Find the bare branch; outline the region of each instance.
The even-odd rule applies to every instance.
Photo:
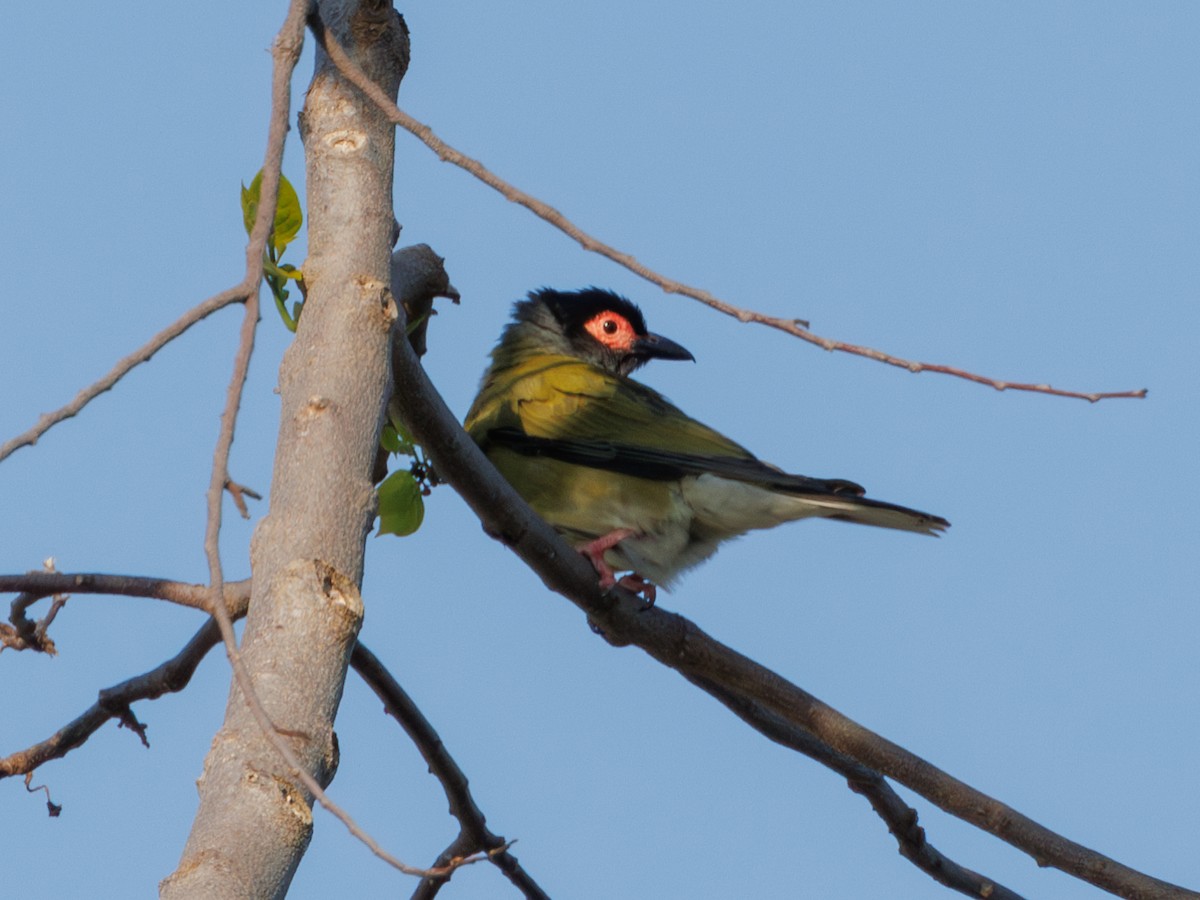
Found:
[[[130,705],[139,700],[153,699],[185,689],[201,660],[222,640],[216,620],[209,620],[176,656],[147,672],[99,692],[99,701],[44,741],[0,759],[0,778],[31,773],[43,763],[63,757],[87,741],[104,723],[114,718],[138,734],[143,744],[148,747],[144,727],[133,715]],[[134,596],[170,600],[203,609],[212,596],[209,587],[156,578],[89,573],[67,574],[35,572],[24,575],[0,575],[0,591],[21,590],[42,596],[67,589],[75,593]],[[498,843],[469,852],[428,869],[411,869],[405,874],[446,879],[455,868],[490,858],[508,874],[513,870],[526,879],[515,859],[503,852],[494,856],[489,851],[508,847],[502,838]],[[356,663],[367,668],[363,678],[384,699],[394,716],[406,700],[417,717],[422,716],[380,662],[365,649],[361,661],[356,650]],[[249,605],[251,581],[243,580],[224,584],[225,610],[231,621],[243,618]],[[481,812],[474,808],[481,828],[484,820]],[[460,771],[463,792],[467,781]]]
[[[32,445],[54,425],[74,416],[95,397],[113,387],[129,370],[153,357],[163,346],[215,311],[237,302],[245,303],[243,323],[212,467],[205,545],[212,579],[208,598],[225,593],[217,546],[222,491],[229,485],[240,510],[245,513],[240,493],[257,496],[232,482],[228,476],[228,461],[240,399],[252,352],[258,313],[258,288],[261,280],[263,252],[275,210],[284,144],[288,128],[291,74],[299,57],[309,2],[298,0],[290,5],[288,19],[276,40],[271,119],[258,214],[247,247],[244,281],[195,307],[132,354],[119,361],[108,375],[81,391],[71,403],[41,417],[33,428],[0,446],[0,461],[22,446]],[[167,595],[143,584],[141,596],[155,596],[201,608],[214,607],[215,622],[225,643],[237,679],[264,733],[315,797],[379,855],[406,873],[425,876],[429,871],[406,866],[383,851],[334,804],[301,765],[267,717],[240,662],[230,619],[224,607],[188,590]],[[23,613],[42,594],[21,596],[13,604],[13,626],[0,626],[0,647],[31,648],[53,653],[53,644],[43,632],[58,610],[55,606],[41,623],[30,623]],[[114,714],[144,738],[144,731],[125,705],[101,712],[97,706],[26,756],[31,760],[62,747],[70,750],[77,735],[91,732]],[[104,592],[130,593],[129,585],[119,587],[111,583]]]
[[[97,396],[111,389],[131,370],[140,364],[148,361],[162,348],[196,324],[215,312],[233,304],[243,302],[257,291],[257,283],[248,287],[244,281],[238,285],[216,294],[185,313],[173,323],[156,334],[144,345],[117,362],[108,374],[79,392],[71,402],[56,410],[42,415],[34,426],[0,446],[0,462],[19,448],[34,445],[50,428],[76,415]]]
[[[19,591],[35,600],[57,593],[124,596],[159,599],[207,612],[211,609],[211,588],[206,585],[194,584],[153,577],[95,573],[50,573],[34,571],[24,574],[6,575],[0,574],[0,593]],[[227,604],[242,596],[248,588],[249,582],[245,580],[227,583],[225,595]]]
[[[255,490],[228,479],[225,484],[225,489],[228,490],[239,513],[243,519],[250,519],[250,514],[248,508],[245,502],[246,497],[256,500],[262,500],[262,495]]]
[[[918,824],[917,811],[907,805],[879,773],[834,750],[807,731],[771,712],[742,694],[728,689],[719,682],[696,675],[685,675],[691,682],[717,699],[745,722],[773,741],[804,754],[846,777],[851,790],[866,797],[875,811],[884,821],[897,842],[901,855],[942,884],[969,896],[1001,900],[1021,900],[1021,896],[991,879],[958,864],[927,842],[924,830]]]
[[[220,638],[216,622],[208,621],[176,656],[147,672],[100,692],[98,702],[46,740],[0,760],[0,778],[30,773],[45,762],[62,757],[83,743],[109,719],[117,718],[137,733],[148,747],[143,728],[132,715],[131,704],[137,700],[155,699],[167,693],[180,691],[188,684],[197,665]],[[24,575],[0,575],[0,592],[23,591],[22,597],[38,598],[67,591],[78,594],[129,596],[161,599],[204,610],[208,610],[211,594],[209,587],[158,578],[90,573],[58,573],[32,572]],[[250,596],[250,581],[244,580],[224,584],[225,609],[234,620],[245,615]]]
[[[316,37],[340,71],[378,106],[394,123],[417,137],[441,159],[465,170],[512,202],[521,205],[577,242],[586,250],[602,255],[668,293],[687,296],[742,322],[752,322],[779,330],[829,351],[845,352],[915,372],[928,371],[952,376],[1004,390],[1026,391],[1087,400],[1093,403],[1103,399],[1146,397],[1147,389],[1115,392],[1081,392],[1058,389],[1046,384],[1034,384],[991,378],[947,365],[912,361],[871,348],[823,337],[808,330],[809,322],[800,319],[777,317],[735,306],[702,289],[668,278],[649,268],[634,257],[599,240],[576,225],[554,207],[515,187],[494,173],[481,162],[460,152],[443,141],[427,126],[406,113],[371,81],[332,38],[316,32]]]
[[[408,428],[434,459],[440,477],[456,487],[490,533],[510,546],[547,584],[585,611],[612,644],[633,644],[686,677],[716,683],[810,733],[835,750],[916,791],[946,811],[997,836],[1033,857],[1041,865],[1054,867],[1120,896],[1141,898],[1164,897],[1200,899],[1199,894],[1146,875],[1050,831],[1015,810],[961,782],[904,749],[867,730],[763,666],[712,639],[687,619],[656,607],[647,609],[641,600],[624,591],[600,592],[593,568],[534,513],[498,473],[463,430],[431,384],[412,351],[399,340],[393,350],[393,365]]]
[[[46,803],[49,816],[53,818],[59,816],[62,810],[61,806],[53,802],[50,793],[48,786],[44,785],[32,786],[32,773],[27,773],[25,779],[25,785],[27,792],[33,793],[39,791],[44,791],[46,798]]]
[[[386,711],[395,718],[416,746],[445,791],[451,815],[459,821],[460,833],[453,843],[438,857],[432,868],[439,873],[423,879],[413,895],[414,900],[432,898],[450,878],[455,862],[483,852],[527,898],[544,898],[548,897],[508,851],[509,843],[486,828],[486,819],[471,795],[467,778],[444,745],[439,735],[410,697],[376,656],[359,641],[353,652],[351,665],[385,705]]]
[[[31,773],[42,764],[60,758],[81,745],[106,722],[113,718],[125,720],[132,719],[131,704],[138,700],[155,699],[167,693],[181,691],[189,682],[201,660],[220,641],[219,629],[211,619],[193,637],[177,655],[149,671],[100,692],[97,702],[50,737],[28,748],[0,759],[0,778]],[[239,615],[244,614],[244,602],[249,596],[249,582],[242,582],[245,588]],[[143,743],[147,745],[142,732]]]
[[[439,735],[387,669],[365,646],[357,645],[351,663],[409,735],[444,788],[453,814],[460,822],[461,848],[446,853],[429,870],[415,870],[426,875],[421,884],[444,884],[457,866],[486,858],[495,863],[528,898],[546,896],[508,851],[508,842],[487,830],[485,817],[470,794],[467,779],[444,746]],[[106,722],[114,718],[135,731],[148,747],[143,727],[132,714],[131,703],[183,690],[206,653],[221,640],[218,625],[212,620],[203,626],[179,654],[148,672],[100,692],[98,702],[46,740],[0,759],[0,778],[32,773],[40,764],[62,757],[83,743]],[[101,574],[32,572],[24,575],[0,575],[0,592],[22,591],[21,597],[32,600],[69,591],[78,594],[133,596],[166,600],[206,611],[212,594],[207,586],[151,577]],[[225,609],[231,621],[244,617],[249,603],[251,581],[243,580],[224,584]]]
[[[294,0],[272,50],[276,61],[273,70],[272,109],[258,214],[247,249],[248,278],[252,272],[256,285],[261,276],[263,252],[276,208],[282,160],[290,113],[290,78],[301,53],[306,20],[312,9],[306,0]],[[220,596],[224,590],[219,548],[222,498],[228,478],[228,462],[241,396],[253,350],[258,314],[257,291],[246,301],[245,314],[214,457],[208,494],[208,512],[204,547],[209,562],[212,597]],[[387,852],[326,794],[270,718],[261,701],[238,650],[231,620],[221,604],[215,604],[214,618],[220,630],[238,687],[266,739],[287,763],[293,774],[313,797],[377,855],[404,873],[425,876],[425,870],[408,866]]]
[[[98,595],[115,595],[159,599],[211,613],[211,591],[209,587],[150,577],[88,573],[51,573],[34,571],[21,575],[0,575],[0,593],[15,591],[21,592],[11,603],[10,626],[0,625],[0,648],[25,649],[54,653],[53,643],[44,635],[52,617],[48,615],[38,622],[32,622],[25,616],[29,606],[46,596],[70,593]],[[240,581],[224,585],[225,600],[232,616],[242,603],[240,615],[245,613],[243,596],[248,596],[249,581]]]

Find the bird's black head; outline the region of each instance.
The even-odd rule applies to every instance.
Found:
[[[528,299],[518,303],[513,311],[518,324],[527,323],[537,328],[548,352],[578,357],[614,374],[627,375],[651,359],[694,359],[691,353],[678,344],[664,337],[648,332],[642,313],[631,301],[611,291],[592,287],[577,291],[564,292],[546,288],[530,293]]]

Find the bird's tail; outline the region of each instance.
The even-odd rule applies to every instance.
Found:
[[[681,484],[683,496],[693,511],[701,529],[731,536],[751,530],[774,527],[782,522],[812,517],[833,519],[936,536],[950,525],[939,516],[862,496],[862,487],[847,481],[814,479],[780,473],[764,473],[757,483],[707,473]]]
[[[807,516],[817,516],[860,524],[914,532],[938,537],[951,524],[942,517],[894,504],[862,497],[833,494],[826,495],[805,494],[793,496],[798,508],[797,518]],[[805,512],[799,508],[809,508]]]

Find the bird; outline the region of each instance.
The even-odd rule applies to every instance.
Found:
[[[504,328],[463,426],[496,468],[531,507],[594,565],[603,590],[618,584],[654,603],[657,586],[669,590],[679,575],[711,557],[724,541],[789,521],[818,517],[938,536],[950,523],[935,515],[866,497],[863,487],[849,480],[796,476],[761,460],[741,445],[683,412],[659,393],[629,376],[651,360],[695,360],[682,345],[648,330],[642,313],[632,301],[610,290],[592,287],[571,291],[541,288],[514,304],[512,321]]]

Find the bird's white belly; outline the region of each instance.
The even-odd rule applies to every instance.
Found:
[[[630,509],[614,510],[612,521],[622,523],[613,527],[632,528],[637,534],[623,540],[606,555],[606,560],[619,571],[631,570],[658,585],[667,587],[682,568],[681,561],[686,558],[691,538],[692,511],[686,502],[678,485],[672,485],[669,492],[669,501],[652,515],[630,516]]]
[[[799,496],[781,493],[749,483],[730,480],[706,473],[694,479],[685,479],[681,486],[683,499],[691,509],[697,526],[703,530],[731,537],[753,530],[773,527],[783,522],[814,515],[828,514],[827,510]]]
[[[798,497],[781,494],[755,485],[707,474],[683,479],[672,491],[671,516],[653,522],[629,523],[640,533],[622,541],[610,554],[613,566],[632,570],[666,588],[683,572],[710,557],[721,543],[751,530],[772,527],[782,522],[811,515],[822,515],[826,511]]]

